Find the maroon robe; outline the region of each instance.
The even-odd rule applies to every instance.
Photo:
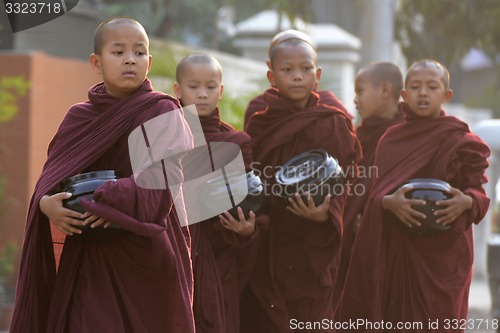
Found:
[[[253,254],[258,246],[257,241],[262,233],[267,229],[268,220],[267,216],[259,214],[256,219],[256,231],[249,237],[241,237],[229,230],[224,229],[220,224],[220,218],[217,216],[190,226],[192,238],[192,253],[195,291],[194,298],[194,313],[197,333],[217,333],[238,332],[240,323],[239,318],[239,302],[241,285],[245,285],[249,277],[249,269],[253,264]],[[200,117],[202,128],[208,145],[213,142],[228,142],[236,144],[240,147],[246,170],[251,170],[252,158],[250,137],[244,132],[236,130],[228,124],[220,121],[219,111],[217,108],[210,117]],[[211,150],[212,158],[217,169],[231,162],[233,156],[226,156]],[[190,159],[192,154],[188,154],[184,159],[183,166],[186,173],[191,175],[198,170],[200,164]],[[206,158],[205,154],[199,154],[198,158]],[[194,165],[195,170],[191,170]]]
[[[384,118],[373,116],[363,121],[356,129],[356,134],[360,142],[362,149],[363,157],[359,164],[359,172],[355,188],[356,192],[353,191],[347,199],[344,212],[344,230],[342,246],[342,252],[336,294],[340,295],[342,290],[349,263],[351,252],[355,237],[354,225],[358,219],[358,214],[362,214],[368,195],[371,182],[377,175],[374,166],[375,152],[379,140],[389,127],[403,121],[403,112],[400,108],[393,118]]]
[[[327,90],[323,90],[318,92],[320,103],[330,105],[335,107],[346,114],[351,120],[353,117],[347,110],[343,104],[337,96],[331,92]],[[261,94],[250,101],[245,113],[244,120],[245,129],[251,117],[255,112],[264,110],[268,105],[264,98],[264,94]]]
[[[286,204],[282,199],[272,195],[274,183],[274,172],[295,155],[311,149],[323,149],[336,158],[344,170],[355,168],[360,156],[360,147],[350,120],[346,113],[332,106],[320,103],[318,94],[312,92],[307,109],[298,109],[281,98],[277,89],[269,89],[264,94],[264,99],[269,107],[252,115],[246,129],[253,141],[253,154],[262,175],[269,183],[271,193],[266,202],[265,211],[270,217],[270,228],[263,241],[254,271],[245,294],[244,313],[251,313],[242,325],[242,332],[291,332],[290,319],[302,321],[318,321],[334,318],[332,293],[334,288],[340,256],[340,249],[342,233],[342,215],[347,191],[332,198],[327,221],[321,224],[298,216],[286,210]]]
[[[489,149],[479,138],[470,132],[467,125],[454,117],[445,116],[444,111],[439,118],[424,119],[418,118],[404,105],[409,119],[402,124],[391,127],[382,138],[377,149],[375,162],[378,167],[379,177],[374,180],[354,245],[340,312],[340,321],[365,319],[371,322],[391,322],[394,326],[398,322],[422,322],[424,332],[463,332],[463,330],[446,329],[444,320],[467,319],[469,288],[472,274],[473,252],[472,223],[479,223],[486,213],[489,203],[482,186],[487,180],[484,172],[488,165]],[[443,179],[473,198],[473,206],[454,221],[450,230],[434,236],[422,237],[410,237],[393,214],[382,209],[382,198],[396,190],[401,183],[411,178],[425,178]],[[370,332],[383,331],[358,326],[355,332]],[[428,321],[441,323],[437,329],[428,328]]]
[[[190,267],[188,242],[181,230],[173,209],[171,196],[169,190],[145,190],[135,185],[128,150],[128,136],[134,129],[150,119],[179,107],[178,101],[164,93],[154,92],[148,79],[131,96],[121,100],[108,95],[102,82],[89,89],[89,101],[72,106],[50,144],[47,159],[31,200],[21,261],[11,333],[114,332],[195,332],[192,312],[192,273]],[[87,202],[86,209],[121,227],[120,229],[96,229],[86,235],[77,235],[66,238],[57,275],[48,218],[39,209],[39,201],[43,195],[55,191],[62,180],[79,173],[113,168],[123,179],[102,185],[94,194],[95,203]],[[174,147],[187,150],[192,147],[192,137],[181,116],[172,117],[172,129],[165,140]]]

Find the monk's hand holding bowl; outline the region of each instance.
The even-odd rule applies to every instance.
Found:
[[[412,187],[409,186],[400,188],[392,194],[384,196],[382,200],[382,208],[391,211],[401,222],[410,228],[414,226],[419,226],[422,224],[416,218],[426,219],[426,215],[416,210],[411,206],[416,205],[424,205],[427,203],[423,200],[413,199],[409,199],[405,197],[405,194],[413,189]]]
[[[67,235],[80,234],[83,232],[76,227],[81,227],[85,226],[87,222],[83,220],[84,216],[80,213],[66,208],[63,205],[62,201],[71,197],[71,193],[65,192],[61,192],[51,195],[44,195],[40,200],[39,205],[40,209],[56,227],[58,229]]]
[[[93,214],[89,212],[85,212],[84,216],[82,217],[84,218],[86,223],[90,223],[91,224],[91,228],[95,228],[101,225],[105,228],[109,227],[111,224],[111,223],[106,221],[104,218],[94,215]]]
[[[228,211],[225,211],[223,215],[219,215],[221,225],[226,229],[230,230],[241,236],[245,237],[249,237],[254,233],[255,229],[255,213],[251,210],[248,215],[249,215],[247,219],[245,217],[242,209],[243,208],[239,207],[237,208],[239,220],[238,222]]]
[[[465,194],[457,188],[452,188],[447,192],[453,196],[446,200],[436,202],[436,205],[445,207],[445,208],[437,210],[434,213],[435,216],[439,217],[436,222],[444,225],[448,225],[454,222],[463,212],[472,208],[473,200],[471,196]]]
[[[293,197],[289,199],[290,206],[286,207],[288,210],[297,215],[316,222],[324,222],[328,220],[328,211],[330,204],[331,199],[331,195],[329,194],[325,197],[323,201],[319,206],[315,206],[314,202],[309,192],[307,192],[307,205],[304,201],[298,192]]]

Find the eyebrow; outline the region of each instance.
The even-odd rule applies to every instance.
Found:
[[[111,46],[125,46],[125,43],[119,42],[113,42],[112,41]],[[139,43],[135,43],[134,46],[144,46],[145,48],[146,44],[147,43],[142,42],[137,42]]]

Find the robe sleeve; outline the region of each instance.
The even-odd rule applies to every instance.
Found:
[[[464,139],[464,143],[458,148],[450,168],[451,172],[456,174],[450,182],[453,186],[458,188],[465,194],[470,196],[473,200],[472,208],[463,213],[452,226],[452,229],[458,232],[462,232],[468,228],[473,224],[477,224],[483,219],[487,212],[490,200],[489,200],[482,185],[488,181],[485,171],[488,166],[488,158],[490,151],[486,144],[473,134],[467,133]]]
[[[461,178],[461,182],[463,185],[463,192],[472,197],[472,208],[466,212],[467,216],[468,226],[473,223],[478,224],[483,219],[487,212],[491,200],[486,195],[483,186],[488,181],[485,172],[488,167],[488,158],[490,154],[490,151],[487,145],[474,135],[469,133],[468,138],[470,141],[461,148],[458,153],[460,158],[463,162],[460,172]]]

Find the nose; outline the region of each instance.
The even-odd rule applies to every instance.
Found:
[[[292,74],[292,80],[295,81],[301,81],[302,79],[302,73],[299,71],[293,71]]]
[[[198,97],[201,98],[207,98],[208,95],[207,94],[206,89],[200,89],[199,92]]]
[[[419,96],[427,96],[427,89],[424,87],[423,87],[419,89]]]
[[[136,61],[134,57],[133,53],[128,53],[125,59],[125,64],[129,65],[137,63],[136,62]]]

